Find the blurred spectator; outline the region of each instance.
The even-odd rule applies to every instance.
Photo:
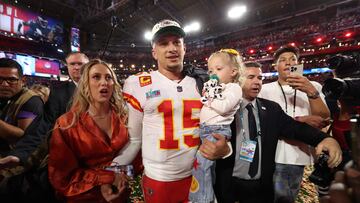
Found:
[[[14,146],[19,139],[23,137],[25,131],[34,119],[42,115],[43,111],[43,103],[38,95],[37,95],[32,91],[24,87],[25,80],[24,79],[21,65],[12,59],[2,58],[0,60],[0,98],[9,99],[0,116],[0,157],[5,156]],[[0,195],[5,195],[8,193],[6,183],[8,179],[12,176],[22,172],[22,169],[15,168],[12,170],[1,170],[0,173],[1,178]]]
[[[331,115],[325,103],[324,95],[320,94],[321,90],[321,86],[318,82],[311,81],[302,75],[290,72],[292,67],[298,64],[299,51],[295,46],[286,45],[281,47],[275,52],[274,57],[275,68],[278,72],[278,80],[264,85],[261,93],[261,97],[271,100],[279,104],[286,113],[294,119],[301,118],[301,121],[318,128],[316,121],[322,122]],[[274,176],[275,202],[294,202],[300,188],[305,166],[311,164],[313,159],[309,146],[303,143],[297,141],[286,139],[279,139],[277,146],[275,159],[276,165]],[[313,115],[318,117],[321,119],[312,119]]]
[[[43,104],[40,98],[32,91],[24,87],[25,81],[24,79],[21,65],[12,59],[2,58],[0,60],[0,98],[8,99],[7,103],[3,110],[2,114],[0,116],[0,135],[1,155],[3,155],[10,149],[10,145],[13,145],[23,136],[26,129],[36,117],[43,113]]]
[[[51,90],[47,87],[43,85],[37,84],[34,85],[29,88],[34,91],[33,92],[37,93],[41,98],[44,104],[46,103],[49,97],[50,91]]]
[[[30,125],[25,133],[25,136],[17,143],[15,148],[8,153],[8,156],[0,159],[0,170],[14,167],[19,165],[23,166],[28,170],[24,173],[13,177],[9,180],[8,185],[9,188],[8,197],[19,202],[24,201],[56,202],[53,190],[49,182],[47,173],[48,137],[48,132],[52,129],[57,118],[61,115],[66,112],[68,105],[70,104],[73,93],[80,78],[80,69],[82,65],[88,62],[88,57],[84,54],[80,52],[69,53],[66,59],[69,75],[72,80],[65,82],[58,86],[51,89],[48,101],[45,105],[45,111],[43,116],[35,121]]]

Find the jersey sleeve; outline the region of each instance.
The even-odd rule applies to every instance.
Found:
[[[139,88],[139,84],[138,80],[136,76],[130,76],[124,83],[123,91],[123,95],[127,105],[128,109],[128,123],[129,141],[125,147],[120,151],[118,155],[113,161],[121,165],[126,165],[131,163],[136,156],[141,146],[142,133],[142,129],[143,111],[139,100],[136,96],[136,89]]]
[[[212,101],[211,102],[209,107],[221,115],[225,115],[226,114],[235,108],[239,105],[242,99],[242,90],[240,86],[236,84],[229,84],[231,85],[226,85],[226,86],[223,92],[224,99],[215,99]]]

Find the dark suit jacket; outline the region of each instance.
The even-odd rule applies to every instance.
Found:
[[[310,145],[315,146],[327,136],[326,134],[304,123],[298,122],[286,114],[277,103],[265,99],[257,98],[257,106],[259,111],[259,115],[261,134],[262,150],[261,157],[261,176],[260,181],[261,187],[261,191],[257,191],[257,194],[270,202],[273,202],[273,182],[272,180],[275,167],[275,153],[279,136],[291,139],[302,141]],[[242,190],[241,188],[235,188],[231,187],[231,182],[235,159],[236,139],[235,130],[233,130],[233,134],[231,138],[231,143],[234,150],[233,154],[229,157],[225,159],[221,159],[216,162],[216,178],[215,191],[218,202],[226,202],[223,197],[232,197],[232,191],[245,196],[248,194],[241,194]]]
[[[66,112],[70,101],[74,92],[76,85],[72,82],[69,81],[64,83],[57,87],[52,87],[50,93],[49,98],[44,108],[44,114],[41,118],[37,118],[27,129],[22,139],[18,141],[14,150],[9,153],[9,155],[13,155],[20,158],[21,163],[25,163],[30,155],[40,144],[47,136],[48,131],[51,130],[55,123],[56,119]]]

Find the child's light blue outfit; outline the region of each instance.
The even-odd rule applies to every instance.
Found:
[[[203,96],[201,100],[204,105],[201,110],[200,115],[200,137],[203,142],[204,138],[214,142],[217,140],[213,137],[213,134],[219,134],[224,136],[229,140],[231,136],[231,132],[230,125],[234,119],[234,115],[237,111],[242,100],[242,91],[240,86],[236,83],[230,83],[218,85],[210,76],[210,80],[204,84]],[[192,171],[193,177],[189,195],[189,200],[194,203],[206,203],[214,201],[214,194],[213,185],[215,182],[215,162],[204,158],[198,150]]]

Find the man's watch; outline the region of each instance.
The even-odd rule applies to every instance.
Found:
[[[318,91],[313,92],[315,93],[307,94],[307,97],[310,99],[315,99],[319,98],[320,94]]]

